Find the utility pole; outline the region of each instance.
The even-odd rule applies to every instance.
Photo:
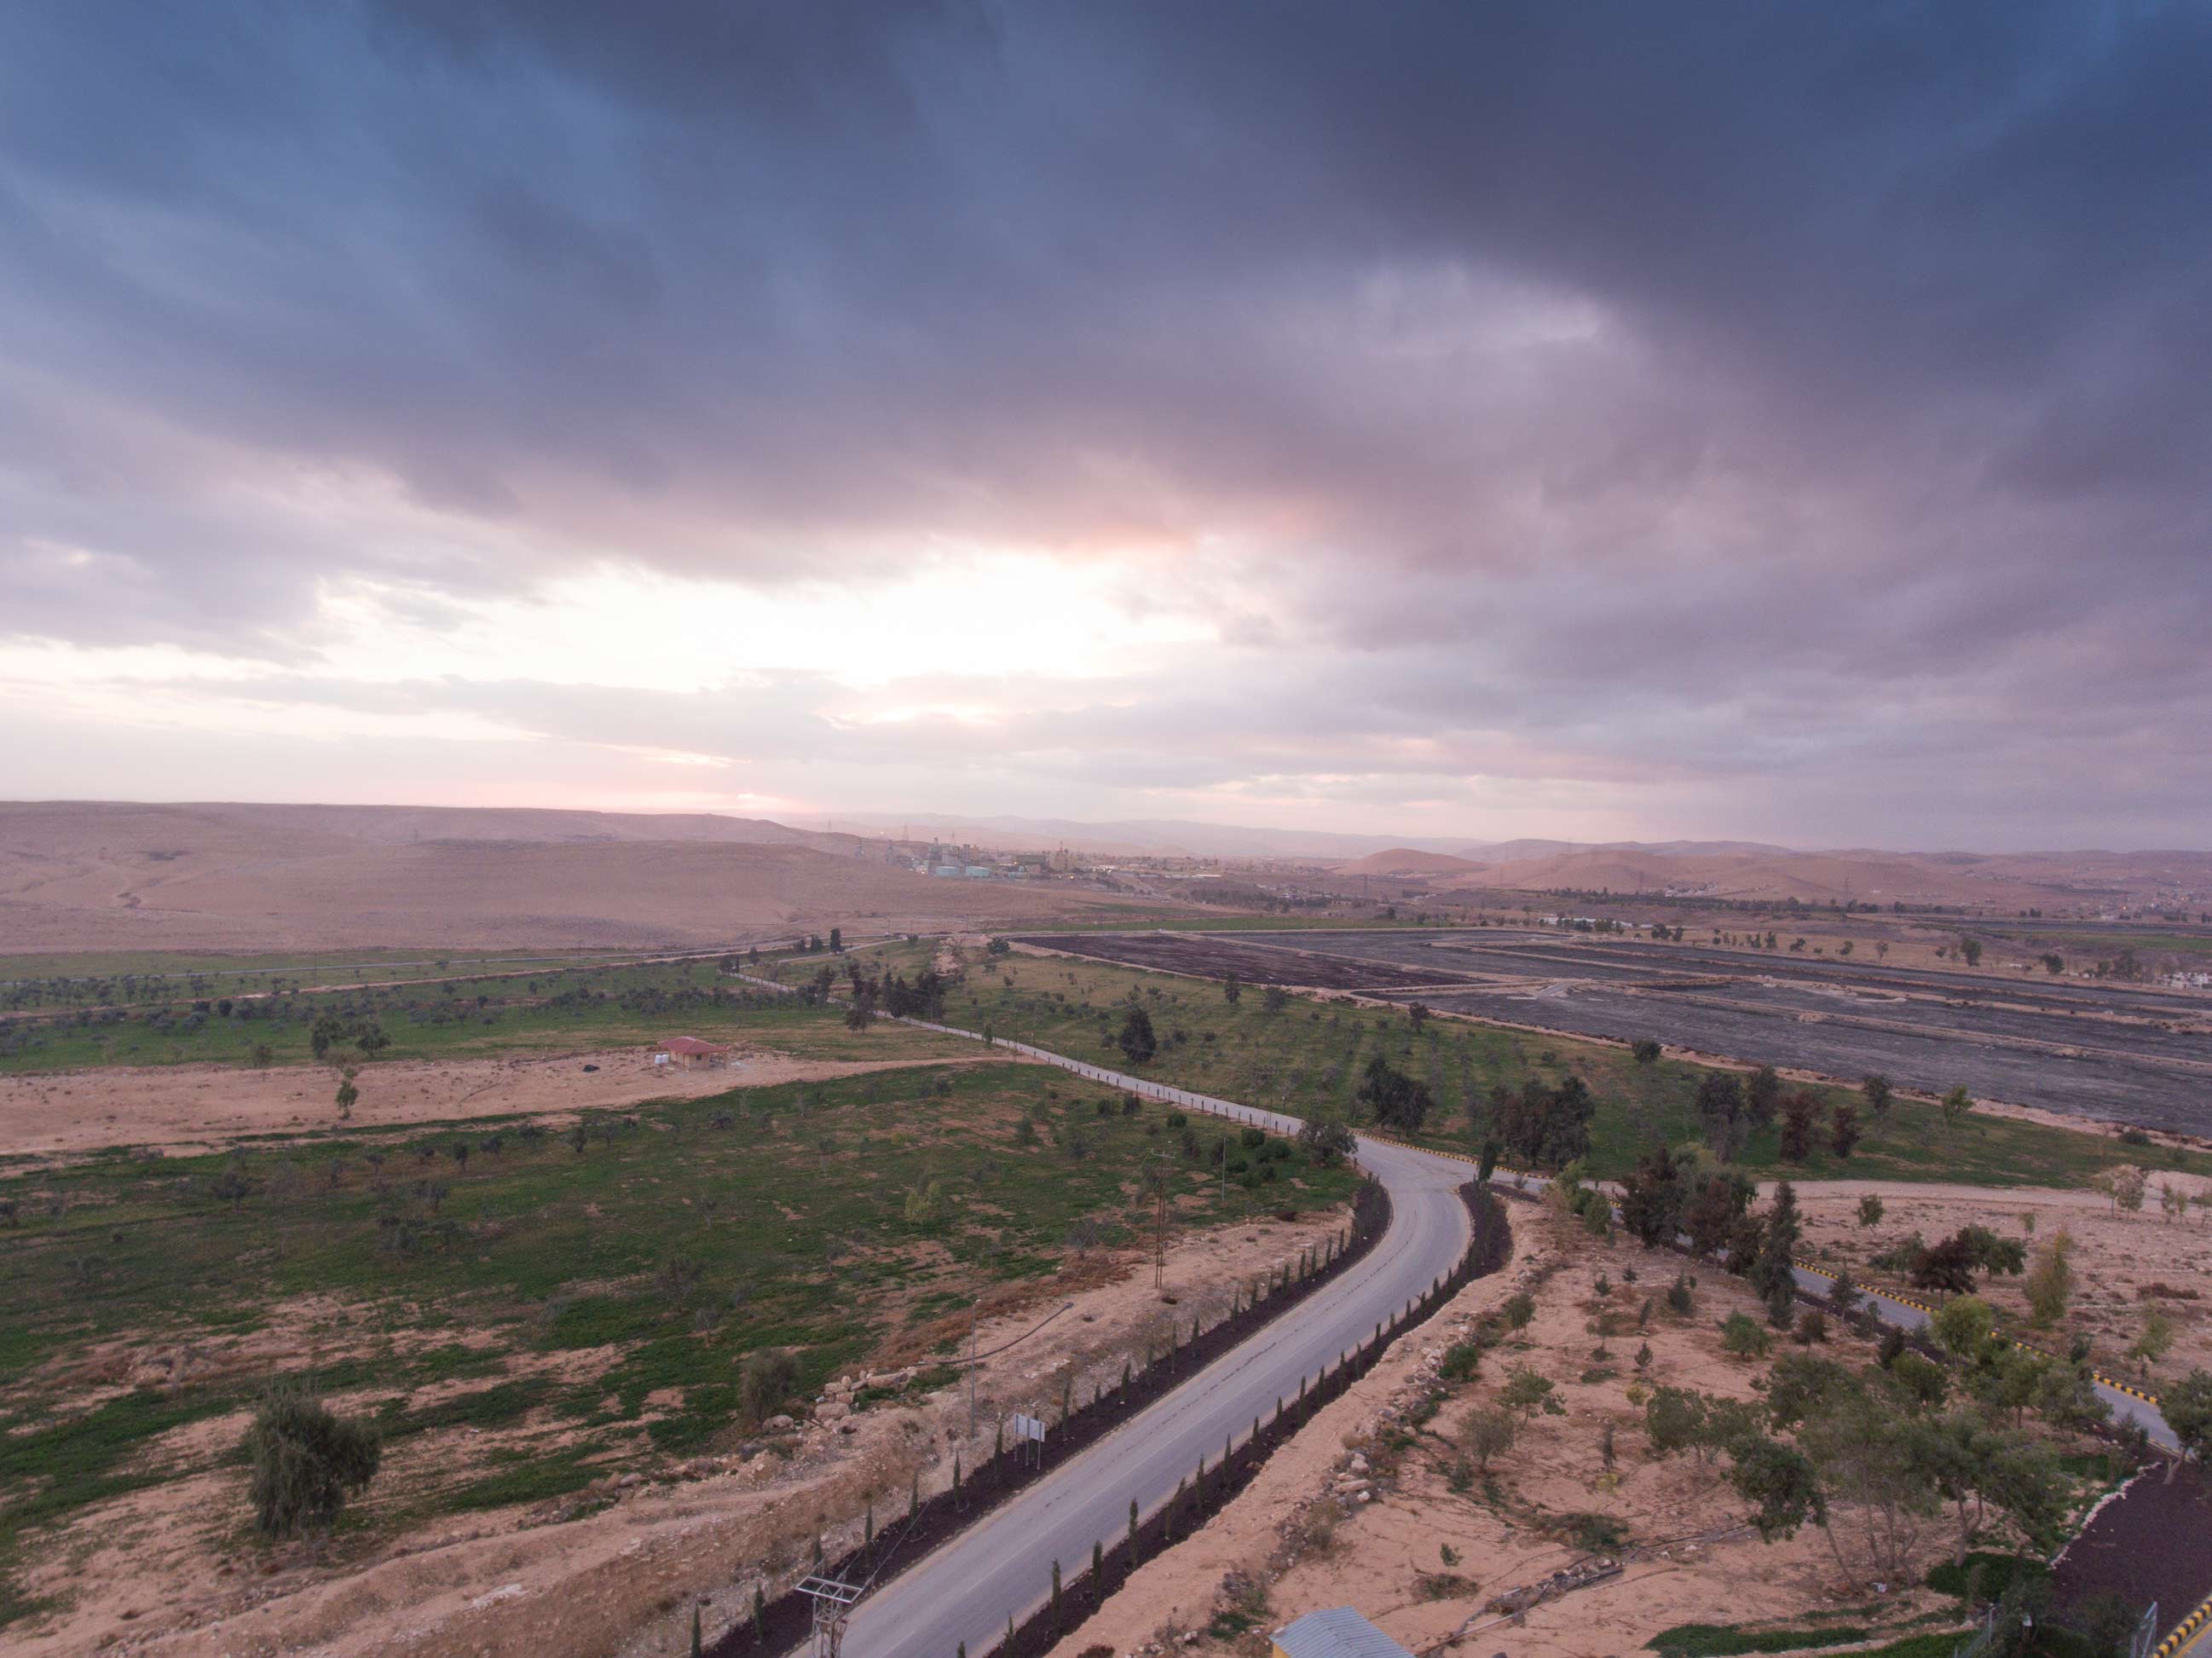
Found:
[[[1154,1256],[1155,1290],[1164,1289],[1164,1260],[1168,1217],[1168,1175],[1170,1164],[1168,1154],[1163,1150],[1155,1175],[1157,1204]]]
[[[976,1396],[975,1392],[977,1321],[980,1306],[980,1291],[971,1302],[969,1420],[968,1434],[971,1442],[975,1433]]]

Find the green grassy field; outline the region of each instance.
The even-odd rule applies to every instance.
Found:
[[[635,959],[638,952],[599,950],[439,950],[375,949],[313,953],[102,952],[0,956],[0,1005],[76,1005],[83,1000],[113,1000],[112,989],[125,981],[161,995],[232,994],[269,987],[271,982],[302,985],[427,976],[474,969],[581,965]]]
[[[497,1435],[485,1456],[457,1455],[428,1481],[384,1482],[349,1524],[380,1535],[421,1517],[559,1494],[620,1467],[716,1448],[738,1431],[740,1362],[764,1346],[795,1353],[802,1394],[853,1363],[887,1356],[910,1362],[957,1343],[972,1300],[993,1285],[1047,1279],[1067,1257],[1079,1222],[1109,1246],[1146,1223],[1143,1172],[1182,1138],[1156,1104],[1124,1115],[1121,1097],[1043,1066],[994,1064],[924,1067],[652,1105],[592,1120],[581,1145],[512,1121],[246,1148],[229,1155],[143,1160],[119,1152],[54,1171],[0,1179],[0,1201],[11,1206],[0,1281],[0,1572],[19,1560],[27,1536],[131,1490],[195,1471],[155,1445],[163,1432],[248,1405],[275,1371],[313,1371],[326,1394],[367,1388],[390,1445],[463,1424]],[[1238,1150],[1225,1193],[1205,1161],[1172,1159],[1180,1224],[1200,1226],[1264,1208],[1316,1209],[1349,1198],[1352,1174]],[[132,1387],[112,1343],[141,1355],[198,1350],[181,1387]],[[422,1410],[406,1407],[409,1389],[451,1381],[481,1382]],[[267,1354],[242,1367],[216,1362],[243,1341]],[[0,1619],[25,1611],[0,1591]]]
[[[646,1043],[678,1033],[723,1041],[743,1035],[812,1058],[852,1058],[839,1018],[794,1008],[788,999],[746,987],[708,960],[658,964],[554,968],[518,975],[464,975],[435,981],[242,999],[216,996],[166,999],[118,1016],[79,1011],[0,1022],[0,1075],[112,1065],[256,1064],[258,1049],[273,1066],[313,1063],[312,1031],[326,1012],[349,1025],[373,1021],[388,1039],[380,1060],[467,1058],[572,1048]],[[958,1052],[957,1047],[940,1042],[915,1053]],[[341,1040],[333,1052],[349,1055],[349,1042]]]
[[[1481,1104],[1495,1084],[1516,1090],[1532,1075],[1556,1082],[1571,1070],[1584,1078],[1598,1100],[1589,1172],[1603,1179],[1624,1175],[1654,1139],[1675,1146],[1698,1137],[1695,1094],[1708,1068],[1674,1059],[1639,1066],[1624,1048],[1435,1017],[1417,1034],[1403,1011],[1293,996],[1282,1011],[1269,1013],[1258,990],[1249,987],[1233,1006],[1217,984],[1118,965],[1020,956],[969,962],[966,981],[948,1000],[945,1023],[1030,1042],[1074,1057],[1121,1066],[1112,1041],[1132,991],[1144,998],[1162,1046],[1144,1074],[1219,1096],[1303,1115],[1320,1108],[1358,1122],[1360,1072],[1376,1052],[1426,1084],[1438,1105],[1418,1139],[1461,1151],[1480,1144]],[[2212,1158],[2175,1159],[2102,1136],[1984,1115],[1947,1127],[1934,1105],[1901,1099],[1847,1161],[1822,1150],[1799,1164],[1781,1159],[1776,1127],[1754,1133],[1739,1162],[1752,1175],[1960,1181],[1994,1185],[2080,1185],[2100,1169],[2129,1161],[2212,1172]],[[1814,1090],[1826,1097],[1856,1096],[1855,1090]]]

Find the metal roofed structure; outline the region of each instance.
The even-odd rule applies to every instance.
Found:
[[[1412,1658],[1405,1649],[1349,1606],[1309,1612],[1276,1633],[1273,1644],[1273,1658]]]

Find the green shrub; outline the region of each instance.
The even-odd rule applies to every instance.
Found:
[[[762,1350],[749,1355],[743,1370],[740,1386],[741,1405],[746,1418],[756,1424],[777,1413],[799,1382],[796,1361],[791,1354],[779,1350]]]
[[[349,1496],[367,1488],[380,1462],[380,1438],[372,1425],[341,1419],[305,1389],[288,1385],[271,1391],[258,1410],[243,1445],[252,1470],[250,1488],[258,1531],[266,1538],[289,1538],[310,1528],[328,1527]]]
[[[1765,1357],[1771,1345],[1771,1338],[1767,1331],[1747,1314],[1737,1311],[1729,1315],[1721,1326],[1723,1350],[1735,1356],[1756,1358]]]
[[[1946,1560],[1931,1568],[1925,1579],[1929,1588],[1954,1597],[1963,1596],[1969,1587],[1968,1579],[1978,1570],[1978,1587],[1983,1599],[1994,1600],[2002,1595],[2015,1580],[2047,1580],[2051,1575],[2050,1566],[2037,1558],[1982,1552],[1969,1554],[1963,1566]]]
[[[1478,1371],[1484,1347],[1481,1339],[1478,1336],[1457,1341],[1447,1349],[1439,1364],[1438,1376],[1445,1381],[1460,1382],[1472,1379]]]

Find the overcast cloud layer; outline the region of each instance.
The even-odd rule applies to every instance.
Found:
[[[1398,5],[591,4],[534,0],[153,8],[122,27],[103,8],[27,0],[0,18],[0,794],[702,806],[792,815],[869,808],[1214,818],[1425,835],[1716,835],[1893,846],[2206,845],[2212,787],[2212,9],[2185,5]]]

